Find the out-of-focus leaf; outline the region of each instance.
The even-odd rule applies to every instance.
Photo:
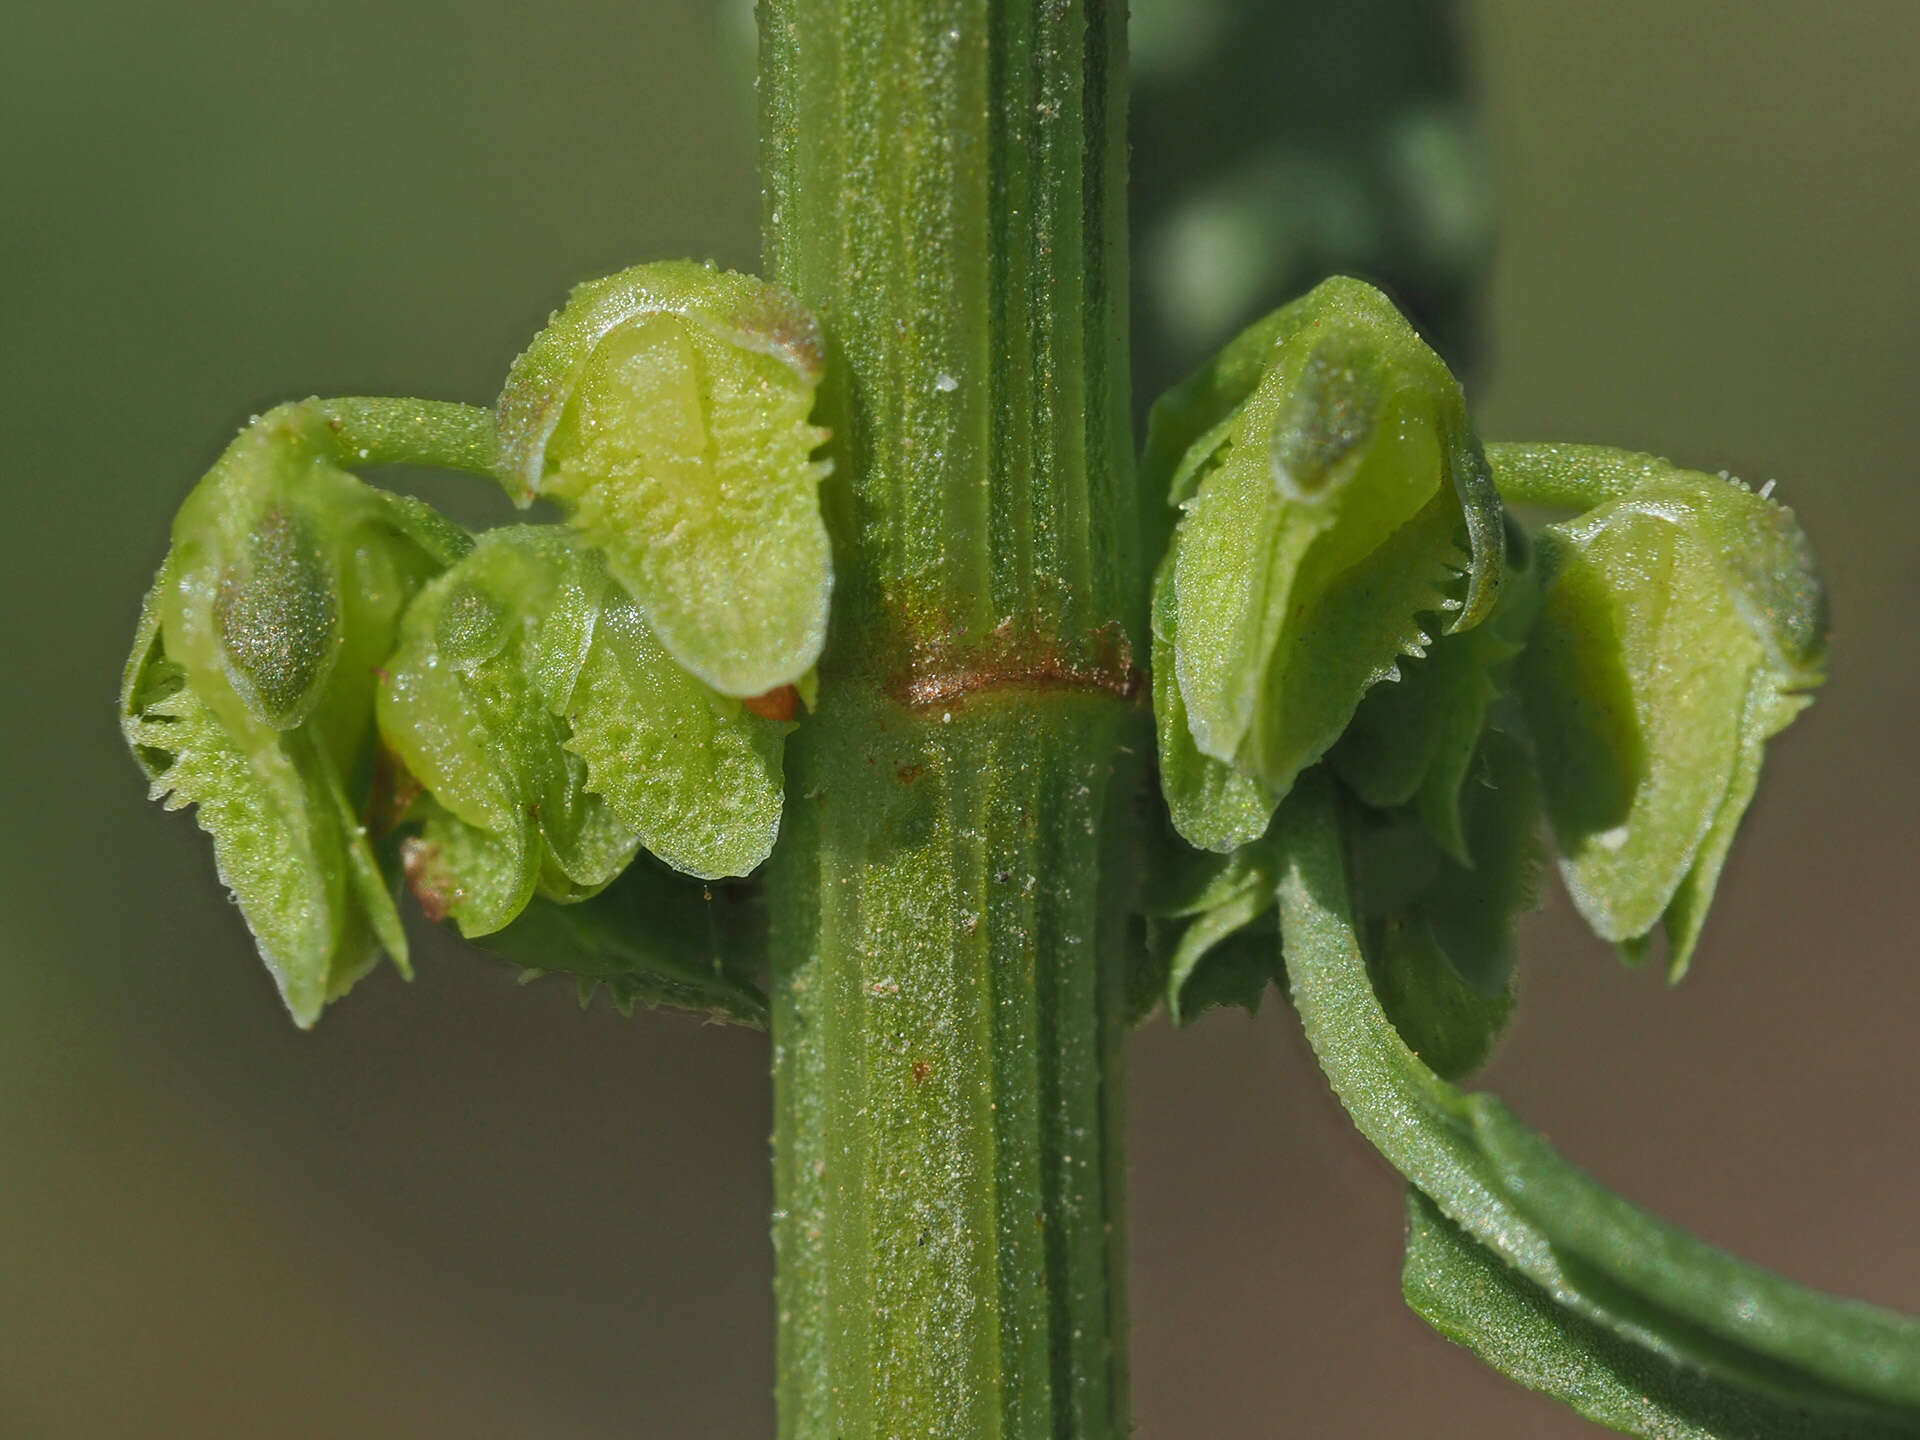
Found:
[[[813,666],[823,644],[832,577],[830,552],[816,492],[829,467],[810,458],[827,436],[807,422],[823,361],[815,322],[785,291],[759,280],[690,261],[647,264],[581,286],[513,367],[499,404],[504,479],[523,505],[541,494],[559,501],[582,536],[605,553],[613,576],[630,592],[659,642],[676,661],[722,694],[749,698],[797,681]]]

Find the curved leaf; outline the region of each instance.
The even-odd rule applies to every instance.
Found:
[[[1806,1291],[1684,1237],[1594,1187],[1487,1096],[1464,1096],[1421,1063],[1390,1024],[1373,991],[1351,917],[1333,793],[1315,776],[1289,800],[1278,822],[1286,866],[1279,889],[1283,947],[1295,1005],[1324,1071],[1363,1134],[1460,1229],[1564,1308],[1652,1356],[1717,1377],[1744,1392],[1862,1426],[1813,1433],[1867,1433],[1867,1424],[1920,1428],[1920,1323]]]
[[[1448,1339],[1472,1348],[1488,1365],[1522,1384],[1556,1398],[1599,1425],[1652,1440],[1886,1440],[1914,1434],[1909,1426],[1805,1409],[1749,1392],[1659,1357],[1559,1308],[1552,1298],[1471,1238],[1415,1187],[1407,1187],[1408,1236],[1402,1291],[1411,1309]]]

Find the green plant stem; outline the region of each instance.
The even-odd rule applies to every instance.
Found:
[[[832,429],[835,473],[823,493],[835,542],[836,594],[818,707],[789,749],[789,803],[771,877],[780,1430],[784,1437],[1102,1437],[1125,1433],[1118,1155],[1123,1009],[1118,897],[1131,838],[1130,736],[1142,725],[1132,658],[1142,601],[1130,478],[1125,367],[1123,16],[1101,4],[952,0],[769,0],[761,9],[767,268],[822,319],[830,358],[817,418]]]
[[[348,397],[298,402],[281,409],[298,416],[306,433],[336,463],[348,469],[387,465],[412,465],[484,475],[494,474],[496,453],[494,417],[492,410],[454,402],[377,397]]]

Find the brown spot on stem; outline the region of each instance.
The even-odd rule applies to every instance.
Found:
[[[1010,619],[1004,620],[980,642],[972,645],[924,645],[892,679],[887,688],[901,703],[917,708],[957,704],[971,696],[1003,689],[1073,689],[1107,693],[1131,702],[1144,692],[1144,676],[1134,665],[1130,643],[1118,623],[1110,624],[1071,645],[1017,632]]]

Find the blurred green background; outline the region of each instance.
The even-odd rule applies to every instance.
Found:
[[[287,396],[375,391],[489,401],[509,361],[572,281],[645,257],[693,254],[750,267],[758,213],[739,9],[702,0],[456,6],[87,0],[8,7],[0,68],[0,431],[17,501],[4,531],[6,825],[0,834],[0,1437],[757,1437],[772,1433],[765,1038],[658,1013],[625,1020],[423,935],[415,984],[377,975],[308,1036],[291,1029],[191,822],[151,807],[114,731],[112,698],[136,608],[178,500],[246,415]],[[1780,484],[1826,557],[1836,618],[1833,678],[1816,709],[1781,742],[1689,983],[1621,972],[1553,897],[1529,930],[1522,1016],[1487,1078],[1600,1177],[1715,1240],[1808,1281],[1919,1311],[1920,1088],[1920,749],[1912,615],[1920,600],[1914,388],[1920,381],[1920,7],[1903,0],[1621,0],[1605,7],[1485,0],[1464,11],[1501,212],[1473,396],[1491,435],[1609,441]],[[1486,1375],[1399,1308],[1399,1191],[1326,1094],[1284,1005],[1175,1034],[1156,1021],[1135,1043],[1129,1140],[1137,1432],[1150,1440],[1327,1433],[1483,1437],[1589,1434],[1556,1408]],[[472,519],[505,513],[492,497],[434,484]]]

